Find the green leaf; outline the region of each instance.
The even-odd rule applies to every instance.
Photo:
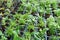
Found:
[[[34,30],[34,25],[28,25],[28,29],[30,30],[30,29]]]
[[[53,16],[49,16],[51,17],[47,18],[47,23],[54,22],[55,22],[55,20]]]
[[[55,14],[58,16],[60,16],[60,9],[56,9],[58,10],[54,10]]]
[[[14,0],[7,0],[7,7],[10,8],[11,7],[13,3],[11,2]]]
[[[22,40],[22,38],[18,36],[18,35],[14,30],[14,36],[13,40]]]

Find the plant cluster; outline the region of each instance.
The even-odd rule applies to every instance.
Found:
[[[0,0],[0,40],[60,40],[60,9],[59,6],[60,8],[60,3],[56,0]]]

